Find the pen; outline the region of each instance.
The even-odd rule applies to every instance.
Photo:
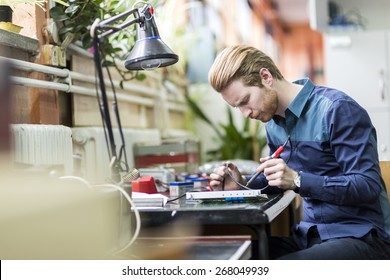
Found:
[[[265,161],[269,161],[267,160],[278,158],[283,151],[284,151],[284,147],[285,147],[289,139],[289,136],[285,143],[281,146],[271,155],[265,158]],[[250,179],[247,183],[246,186],[247,186],[255,180],[261,173],[262,172],[256,172]]]

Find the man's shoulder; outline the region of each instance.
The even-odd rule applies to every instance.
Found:
[[[343,91],[341,90],[330,87],[324,86],[315,86],[313,93],[312,98],[324,99],[327,100],[332,103],[339,102],[350,102],[358,104],[357,103],[355,99]]]

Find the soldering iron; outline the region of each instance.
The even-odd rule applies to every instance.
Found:
[[[290,136],[288,136],[288,137],[284,144],[277,149],[273,154],[265,158],[264,162],[269,160],[272,159],[278,158],[283,151],[289,140]],[[246,186],[247,187],[262,173],[260,172],[256,172],[250,179],[247,183]]]

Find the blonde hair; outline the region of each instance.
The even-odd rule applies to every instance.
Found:
[[[208,79],[212,87],[218,92],[220,92],[230,85],[234,81],[239,79],[247,86],[256,86],[263,87],[259,74],[261,68],[267,68],[273,77],[275,79],[282,80],[284,78],[280,71],[276,66],[270,57],[261,51],[253,47],[244,45],[238,45],[234,46],[228,47],[219,53],[209,71]]]

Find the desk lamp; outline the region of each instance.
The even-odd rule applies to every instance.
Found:
[[[117,183],[121,180],[120,176],[120,172],[129,172],[128,164],[125,149],[125,145],[118,108],[115,90],[112,81],[111,85],[114,96],[113,107],[121,140],[121,147],[118,156],[117,154],[110,115],[102,67],[105,55],[100,45],[109,36],[131,25],[136,24],[136,42],[128,57],[124,63],[126,69],[131,70],[153,70],[159,67],[163,67],[171,65],[178,61],[178,57],[161,39],[156,25],[154,19],[154,8],[149,4],[145,2],[143,8],[133,8],[129,10],[105,20],[96,19],[91,28],[90,33],[93,40],[94,56],[94,60],[99,88],[96,84],[96,91],[108,148],[109,157],[111,161],[112,180]],[[126,17],[125,21],[115,26],[110,25]],[[111,77],[107,67],[107,73],[111,81]],[[129,16],[133,16],[132,20],[128,20]],[[124,161],[121,160],[123,154]]]

